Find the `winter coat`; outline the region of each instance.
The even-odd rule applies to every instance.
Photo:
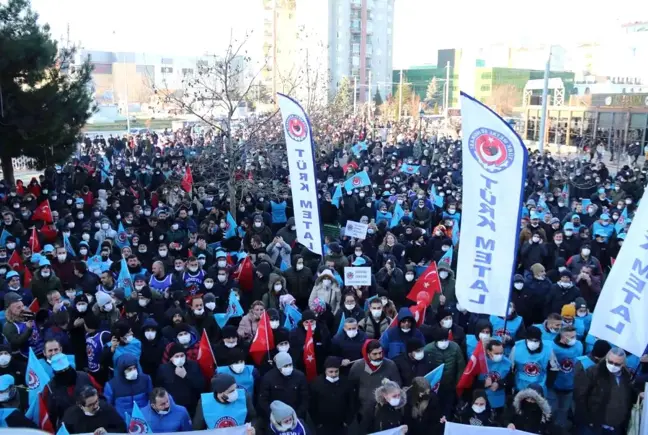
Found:
[[[269,277],[268,284],[268,292],[263,295],[262,300],[264,304],[266,310],[273,309],[280,310],[279,296],[283,295],[288,294],[286,285],[286,281],[284,277],[279,274],[271,273]],[[281,283],[281,289],[278,293],[274,290],[274,286],[277,282]]]
[[[588,368],[585,372],[585,376],[579,378],[583,381],[574,385],[574,400],[576,412],[576,421],[581,424],[606,425],[622,429],[628,420],[633,403],[633,389],[630,372],[624,367],[617,380],[614,374],[610,373],[606,366],[606,360],[602,359],[599,363]]]
[[[313,287],[314,280],[312,270],[305,266],[302,270],[298,271],[296,269],[297,260],[302,258],[301,255],[294,255],[292,261],[292,266],[284,272],[285,279],[288,292],[295,297],[297,305],[302,311],[308,307],[308,300]]]
[[[443,416],[438,396],[434,392],[430,392],[429,398],[424,405],[422,398],[418,398],[416,404],[412,404],[412,400],[409,396],[405,411],[405,418],[404,422],[408,427],[408,435],[442,435],[443,431],[443,426],[440,422],[441,417]],[[414,409],[417,408],[417,415],[414,417]],[[422,406],[426,407],[421,412]]]
[[[332,432],[337,429],[342,428],[344,424],[350,425],[356,416],[357,402],[351,382],[345,377],[340,377],[338,381],[333,383],[328,381],[323,373],[317,377],[310,385],[309,400],[310,398],[309,413],[316,427],[324,429],[330,427]]]
[[[374,396],[376,403],[373,416],[366,424],[363,419],[362,426],[367,429],[369,433],[379,432],[396,428],[404,424],[404,409],[407,402],[407,396],[405,393],[401,394],[401,402],[395,407],[387,403],[381,392],[381,389],[376,389]]]
[[[277,236],[281,236],[285,243],[291,246],[293,245],[297,238],[296,230],[292,230],[291,227],[295,225],[295,221],[294,217],[290,217],[285,226],[280,229],[277,233]]]
[[[398,322],[408,319],[410,319],[412,323],[411,330],[406,333],[402,331],[399,325],[391,327],[384,333],[380,339],[380,342],[385,352],[385,357],[392,359],[401,354],[406,352],[406,345],[408,340],[412,338],[420,339],[423,342],[425,342],[425,338],[417,326],[411,311],[408,308],[404,307],[398,311]]]
[[[270,405],[274,400],[279,400],[290,406],[294,409],[298,416],[303,419],[307,415],[309,403],[308,386],[304,373],[295,369],[290,376],[285,376],[275,367],[263,376],[257,396],[257,408],[262,418],[266,420],[270,417]]]
[[[63,417],[63,422],[68,432],[72,434],[83,433],[92,433],[99,428],[103,428],[109,433],[127,433],[127,428],[123,416],[119,414],[115,408],[111,405],[100,399],[98,412],[92,416],[87,416],[79,406],[75,405],[69,407]]]
[[[280,267],[282,263],[288,265],[290,264],[291,255],[292,249],[290,245],[284,241],[285,242],[280,243],[276,243],[273,241],[266,247],[266,251],[270,257],[274,266]]]
[[[313,342],[315,350],[315,355],[318,373],[323,372],[323,366],[325,359],[330,355],[331,339],[330,332],[324,323],[319,321],[316,328],[313,332]],[[298,322],[298,326],[290,332],[289,339],[290,347],[289,352],[293,360],[294,367],[300,370],[304,370],[303,355],[303,351],[305,347],[306,337],[306,332],[302,322]]]
[[[201,393],[205,391],[206,384],[197,362],[186,359],[184,366],[187,373],[183,379],[175,373],[176,367],[172,362],[160,365],[157,375],[157,385],[166,389],[170,396],[172,396],[177,404],[185,408],[189,415],[193,415],[195,411]]]
[[[385,358],[380,366],[374,372],[368,365],[366,358],[353,363],[349,372],[349,380],[356,386],[359,402],[359,407],[361,410],[372,409],[375,402],[375,390],[381,386],[384,379],[389,379],[401,385],[401,381],[397,366],[392,360]]]
[[[463,373],[466,363],[459,345],[451,341],[448,347],[444,350],[439,349],[435,342],[427,344],[424,348],[425,358],[430,360],[435,368],[442,364],[445,364],[441,381],[440,389],[445,390],[454,389],[460,378]]]
[[[152,391],[153,387],[150,376],[143,373],[138,365],[138,360],[133,354],[124,354],[118,358],[113,378],[105,385],[104,395],[108,403],[114,406],[121,417],[124,419],[127,412],[131,416],[135,402],[141,408],[148,405],[149,401],[148,395]],[[133,365],[137,366],[138,375],[137,379],[130,381],[125,378],[124,373],[125,369]]]
[[[200,316],[196,316],[193,311],[189,311],[186,316],[186,323],[196,329],[198,337],[202,337],[203,331],[205,331],[210,342],[215,343],[221,339],[221,330],[215,320],[213,315],[206,311]]]
[[[603,271],[602,270],[601,265],[599,261],[596,257],[591,256],[587,259],[584,259],[579,253],[567,259],[566,266],[571,272],[573,276],[579,275],[583,266],[590,266],[592,270],[592,274],[597,275],[601,275]]]
[[[411,358],[408,353],[402,353],[393,359],[393,360],[397,367],[404,387],[412,385],[412,380],[416,377],[423,377],[435,368],[433,361],[431,359],[429,354],[425,355],[423,359],[419,361]]]
[[[153,433],[189,431],[193,430],[190,416],[185,407],[176,404],[171,394],[169,394],[169,398],[170,408],[168,414],[162,415],[153,410],[150,405],[141,408],[142,414],[144,418],[149,425]]]
[[[402,270],[397,267],[393,269],[391,274],[388,273],[386,268],[382,267],[375,276],[376,285],[380,286],[387,290],[390,298],[395,297],[395,301],[401,300],[402,301],[405,295],[403,290],[406,285],[405,276]]]
[[[563,306],[575,302],[576,298],[580,297],[580,291],[578,287],[571,283],[570,287],[566,288],[559,286],[557,282],[551,288],[550,292],[547,296],[544,315],[546,317],[552,313],[560,313]]]
[[[45,400],[48,414],[55,427],[58,424],[68,408],[74,405],[76,400],[76,395],[81,388],[85,386],[92,386],[92,382],[88,374],[74,370],[70,368],[63,373],[59,373],[52,377],[46,388]],[[67,375],[72,373],[68,372],[70,371],[74,373],[72,381],[67,379]]]
[[[31,283],[31,290],[34,298],[38,299],[40,306],[43,307],[48,305],[47,297],[47,293],[53,290],[57,290],[63,294],[63,288],[60,279],[52,273],[48,278],[42,278],[40,269],[34,273],[32,282]]]
[[[557,428],[552,424],[551,417],[551,409],[548,401],[533,389],[528,388],[517,393],[513,401],[513,406],[511,414],[506,419],[507,424],[513,424],[516,430],[542,435],[552,435],[560,433],[555,431]],[[533,399],[536,403],[530,403],[525,399]]]
[[[140,364],[144,373],[148,374],[151,378],[154,385],[157,385],[156,380],[157,372],[165,349],[169,342],[163,335],[160,327],[154,319],[149,317],[143,322],[140,333],[141,335],[142,349],[142,353],[140,357]],[[150,341],[144,336],[144,330],[148,328],[155,328],[157,332],[154,340]]]
[[[316,297],[329,305],[333,314],[336,314],[339,309],[341,300],[341,291],[336,279],[324,273],[315,280],[315,284],[309,298],[309,305]],[[330,287],[325,287],[323,283],[326,278],[331,281]]]
[[[522,315],[526,322],[537,323],[541,323],[545,318],[544,314],[545,310],[546,299],[550,292],[553,284],[547,279],[540,280],[533,278],[525,281],[521,296],[522,298],[518,300],[524,303],[520,306],[516,305],[517,311]]]
[[[355,338],[350,338],[345,331],[341,331],[334,336],[332,340],[332,344],[330,354],[338,357],[352,361],[362,358],[362,348],[367,338],[366,332],[359,330]]]
[[[344,255],[341,251],[338,255],[337,253],[329,252],[325,257],[324,262],[329,261],[333,262],[335,270],[343,277],[344,271],[344,267],[348,267],[349,265],[348,259]]]
[[[379,321],[375,323],[375,320],[368,310],[365,318],[359,321],[358,325],[361,330],[365,331],[367,339],[379,339],[383,334],[389,327],[392,321],[392,319],[388,317],[383,313]]]
[[[245,341],[249,341],[253,339],[259,324],[259,319],[256,319],[253,313],[250,312],[244,316],[243,316],[239,324],[237,332],[240,338]]]

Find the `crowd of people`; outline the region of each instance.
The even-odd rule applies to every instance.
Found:
[[[180,131],[173,134],[86,140],[81,154],[62,166],[51,167],[27,183],[1,183],[0,304],[4,314],[0,350],[0,403],[6,427],[44,428],[28,411],[38,399],[55,432],[64,425],[69,433],[127,432],[137,410],[153,432],[187,431],[246,425],[247,434],[366,434],[394,428],[411,435],[442,434],[445,422],[518,429],[537,434],[622,434],[627,428],[631,410],[648,374],[648,355],[632,355],[588,333],[598,296],[623,242],[646,183],[646,166],[623,166],[613,175],[605,164],[530,152],[516,268],[507,317],[470,314],[456,300],[455,276],[460,240],[462,182],[461,141],[407,130],[384,140],[343,133],[329,149],[317,153],[319,211],[324,230],[324,256],[315,255],[297,240],[291,196],[234,192],[241,201],[233,206],[232,192],[194,169],[188,187],[182,179],[192,155],[225,148],[231,142],[221,135],[199,136]],[[421,273],[431,262],[437,263],[442,292],[431,295],[422,319],[412,311],[408,295]],[[255,174],[272,169],[276,183],[288,184],[287,162],[258,147],[249,149],[243,175],[256,184]],[[478,344],[486,350],[488,373],[480,374],[470,388],[457,390],[457,385]],[[345,286],[344,267],[371,267],[371,286]],[[49,379],[37,399],[33,398],[33,356]],[[353,172],[369,173],[371,184],[353,190],[339,189]],[[364,240],[344,235],[348,220],[368,224]],[[215,357],[215,369],[206,374],[202,361],[205,341]],[[443,364],[441,380],[434,386],[425,376]],[[261,333],[265,335],[266,352],[252,351]],[[401,171],[403,164],[418,166],[414,175]],[[316,374],[308,371],[313,348]],[[351,147],[361,138],[366,147]]]

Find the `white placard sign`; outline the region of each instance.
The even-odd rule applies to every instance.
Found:
[[[344,282],[345,286],[367,286],[371,285],[371,267],[344,267]]]
[[[368,228],[368,224],[361,223],[349,220],[348,220],[346,225],[345,232],[344,236],[364,240],[366,237]]]

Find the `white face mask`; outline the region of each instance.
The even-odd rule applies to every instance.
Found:
[[[180,265],[174,267],[177,272],[182,272],[184,269],[184,267]]]
[[[413,358],[418,361],[422,360],[424,356],[424,352],[422,351],[415,351],[417,352],[413,352]]]
[[[131,370],[127,372],[125,372],[125,378],[130,381],[136,380],[138,378],[138,374],[137,370]]]
[[[449,272],[445,271],[441,271],[440,273],[439,271],[439,275],[441,279],[445,279],[449,276]]]
[[[144,299],[139,299],[138,302],[140,307],[146,307],[148,304],[148,300]]]
[[[497,354],[492,356],[492,360],[495,362],[501,362],[503,359],[503,355],[501,354]]]
[[[227,401],[230,403],[236,402],[238,398],[238,390],[234,390],[234,391],[226,396],[227,397]]]
[[[331,285],[331,281],[330,279],[326,279],[322,281],[322,283],[325,287],[329,287]]]
[[[405,277],[406,281],[410,282],[413,281],[414,277],[414,275],[412,274],[406,274]]]
[[[245,368],[245,363],[241,362],[242,363],[237,363],[230,365],[231,370],[236,373],[238,374],[242,373]]]
[[[516,282],[515,284],[514,282],[514,288],[518,290],[520,290],[524,287],[524,283],[520,282]]]
[[[577,311],[577,316],[580,317],[584,317],[588,315],[587,311]]]
[[[59,262],[64,262],[66,260],[67,256],[66,254],[60,254],[62,255],[57,255],[57,260],[58,258]]]
[[[279,345],[277,346],[277,350],[280,352],[288,352],[290,347],[290,345],[289,344],[285,344],[283,345]]]
[[[481,405],[472,405],[472,408],[475,413],[479,414],[485,411],[486,407],[487,406]]]
[[[486,341],[484,340],[490,339],[491,335],[488,333],[479,333],[479,339],[482,341]]]
[[[378,367],[382,364],[383,360],[382,359],[380,360],[371,360],[370,362],[374,367]]]
[[[358,331],[354,329],[355,330],[345,330],[346,335],[350,338],[353,338],[357,336],[358,332]]]
[[[262,225],[262,223],[260,222],[255,222],[254,225],[256,228],[260,228]]]
[[[453,320],[451,319],[445,319],[441,321],[441,326],[444,328],[449,329],[451,328],[453,324]]]
[[[610,373],[615,374],[621,371],[621,367],[611,364],[606,361],[606,366],[608,370]]]
[[[219,260],[217,263],[219,268],[220,267],[223,268],[227,266],[227,262],[223,260]]]
[[[437,347],[442,350],[443,350],[447,349],[449,345],[449,341],[448,340],[444,340],[442,341],[437,341]]]
[[[403,327],[400,328],[403,333],[409,333],[411,330],[411,328],[401,328]]]
[[[374,318],[380,318],[383,312],[382,310],[371,310],[371,313]]]
[[[291,375],[293,371],[293,367],[284,367],[280,369],[281,373],[285,376],[289,376]]]
[[[184,357],[180,357],[174,358],[172,359],[172,363],[177,367],[183,367],[186,361],[186,357],[182,356]]]
[[[401,401],[400,397],[398,398],[392,398],[388,399],[388,403],[392,406],[395,407],[399,405]]]
[[[165,250],[162,250],[158,251],[158,252],[161,257],[166,257],[168,253],[169,252]]]
[[[280,326],[280,322],[277,320],[271,320],[270,323],[271,329],[276,329]]]
[[[157,334],[157,332],[155,331],[146,331],[145,334],[145,338],[150,341],[155,339]]]
[[[86,312],[87,308],[87,304],[80,304],[76,305],[77,312],[83,313],[81,312]]]
[[[585,256],[589,256],[591,252],[591,250],[589,249],[585,248],[581,251],[584,257]]]
[[[200,316],[204,314],[204,308],[199,308],[201,309],[194,309],[193,311],[195,315]]]
[[[204,304],[207,308],[208,309],[212,311],[214,310],[216,305],[215,302],[208,302]],[[213,287],[213,284],[212,285]]]
[[[331,383],[335,383],[339,381],[339,377],[332,377],[326,376],[326,380],[330,382]]]
[[[297,271],[301,271],[303,269],[304,265],[301,263],[297,263],[296,265],[296,269]]]
[[[113,307],[112,303],[108,303],[103,306],[103,309],[105,312],[112,311]]]
[[[88,252],[87,249],[80,249],[80,254],[84,256],[87,255]]]
[[[41,276],[44,278],[50,277],[51,273],[50,271],[46,270],[42,271],[41,272]]]
[[[355,307],[357,305],[353,304],[344,304],[345,309],[349,311],[352,311]]]
[[[185,334],[185,335],[178,336],[178,341],[179,343],[184,345],[189,343],[191,339],[190,335],[189,334]]]
[[[274,287],[274,291],[277,292],[281,291],[282,287],[282,284],[278,283],[280,284],[275,284]]]
[[[532,341],[528,340],[526,341],[527,347],[530,351],[535,351],[540,347],[540,343],[537,341]]]
[[[5,354],[1,355],[0,356],[0,366],[6,366],[10,363],[11,359],[11,355]]]
[[[237,346],[237,341],[232,342],[228,342],[224,341],[224,345],[228,348],[231,349]]]

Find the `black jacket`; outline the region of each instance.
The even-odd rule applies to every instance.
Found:
[[[157,385],[157,374],[165,349],[169,342],[163,335],[160,327],[156,321],[152,318],[148,318],[144,322],[141,328],[141,336],[142,350],[140,358],[140,363],[142,367],[142,371],[150,376],[154,385]],[[156,337],[150,342],[144,335],[144,330],[153,327],[157,329]]]
[[[309,402],[308,386],[306,378],[303,372],[295,369],[291,375],[286,377],[275,367],[263,376],[257,398],[258,411],[264,419],[269,419],[270,413],[270,405],[274,400],[279,400],[291,406],[300,418],[305,418],[308,412]]]
[[[382,404],[376,404],[373,417],[366,427],[368,427],[368,433],[378,432],[399,427],[404,424],[404,408],[396,408],[386,403]]]
[[[95,415],[91,416],[87,416],[81,408],[75,405],[70,407],[64,414],[63,421],[69,433],[92,433],[99,428],[103,428],[109,433],[126,433],[127,430],[125,422],[115,409],[115,408],[101,399],[99,409]]]
[[[198,364],[194,361],[186,360],[184,367],[187,373],[184,379],[177,376],[175,372],[176,367],[171,361],[160,366],[157,375],[157,386],[165,388],[177,404],[185,407],[190,415],[194,415],[197,404],[201,393],[206,391],[206,383]]]
[[[442,435],[445,426],[439,421],[443,415],[440,405],[438,397],[435,393],[431,392],[429,398],[427,406],[421,415],[413,416],[413,406],[411,402],[408,402],[405,408],[404,422],[408,427],[408,435]]]
[[[77,392],[84,386],[93,386],[88,374],[74,370],[70,368],[63,373],[56,374],[50,381],[45,389],[45,401],[50,420],[56,428],[69,407],[74,406]],[[72,429],[67,429],[72,433]],[[72,387],[73,391],[69,391]]]
[[[356,410],[355,396],[353,387],[346,377],[340,377],[338,381],[333,383],[328,381],[323,373],[315,379],[310,385],[310,402],[309,407],[310,415],[317,428],[330,428],[333,430],[341,428],[345,423],[348,427],[354,419]]]
[[[409,386],[412,384],[412,380],[416,377],[423,377],[435,368],[433,363],[428,354],[424,356],[422,360],[418,361],[411,358],[408,353],[402,353],[394,358],[393,360],[397,367],[400,375],[403,387]]]

